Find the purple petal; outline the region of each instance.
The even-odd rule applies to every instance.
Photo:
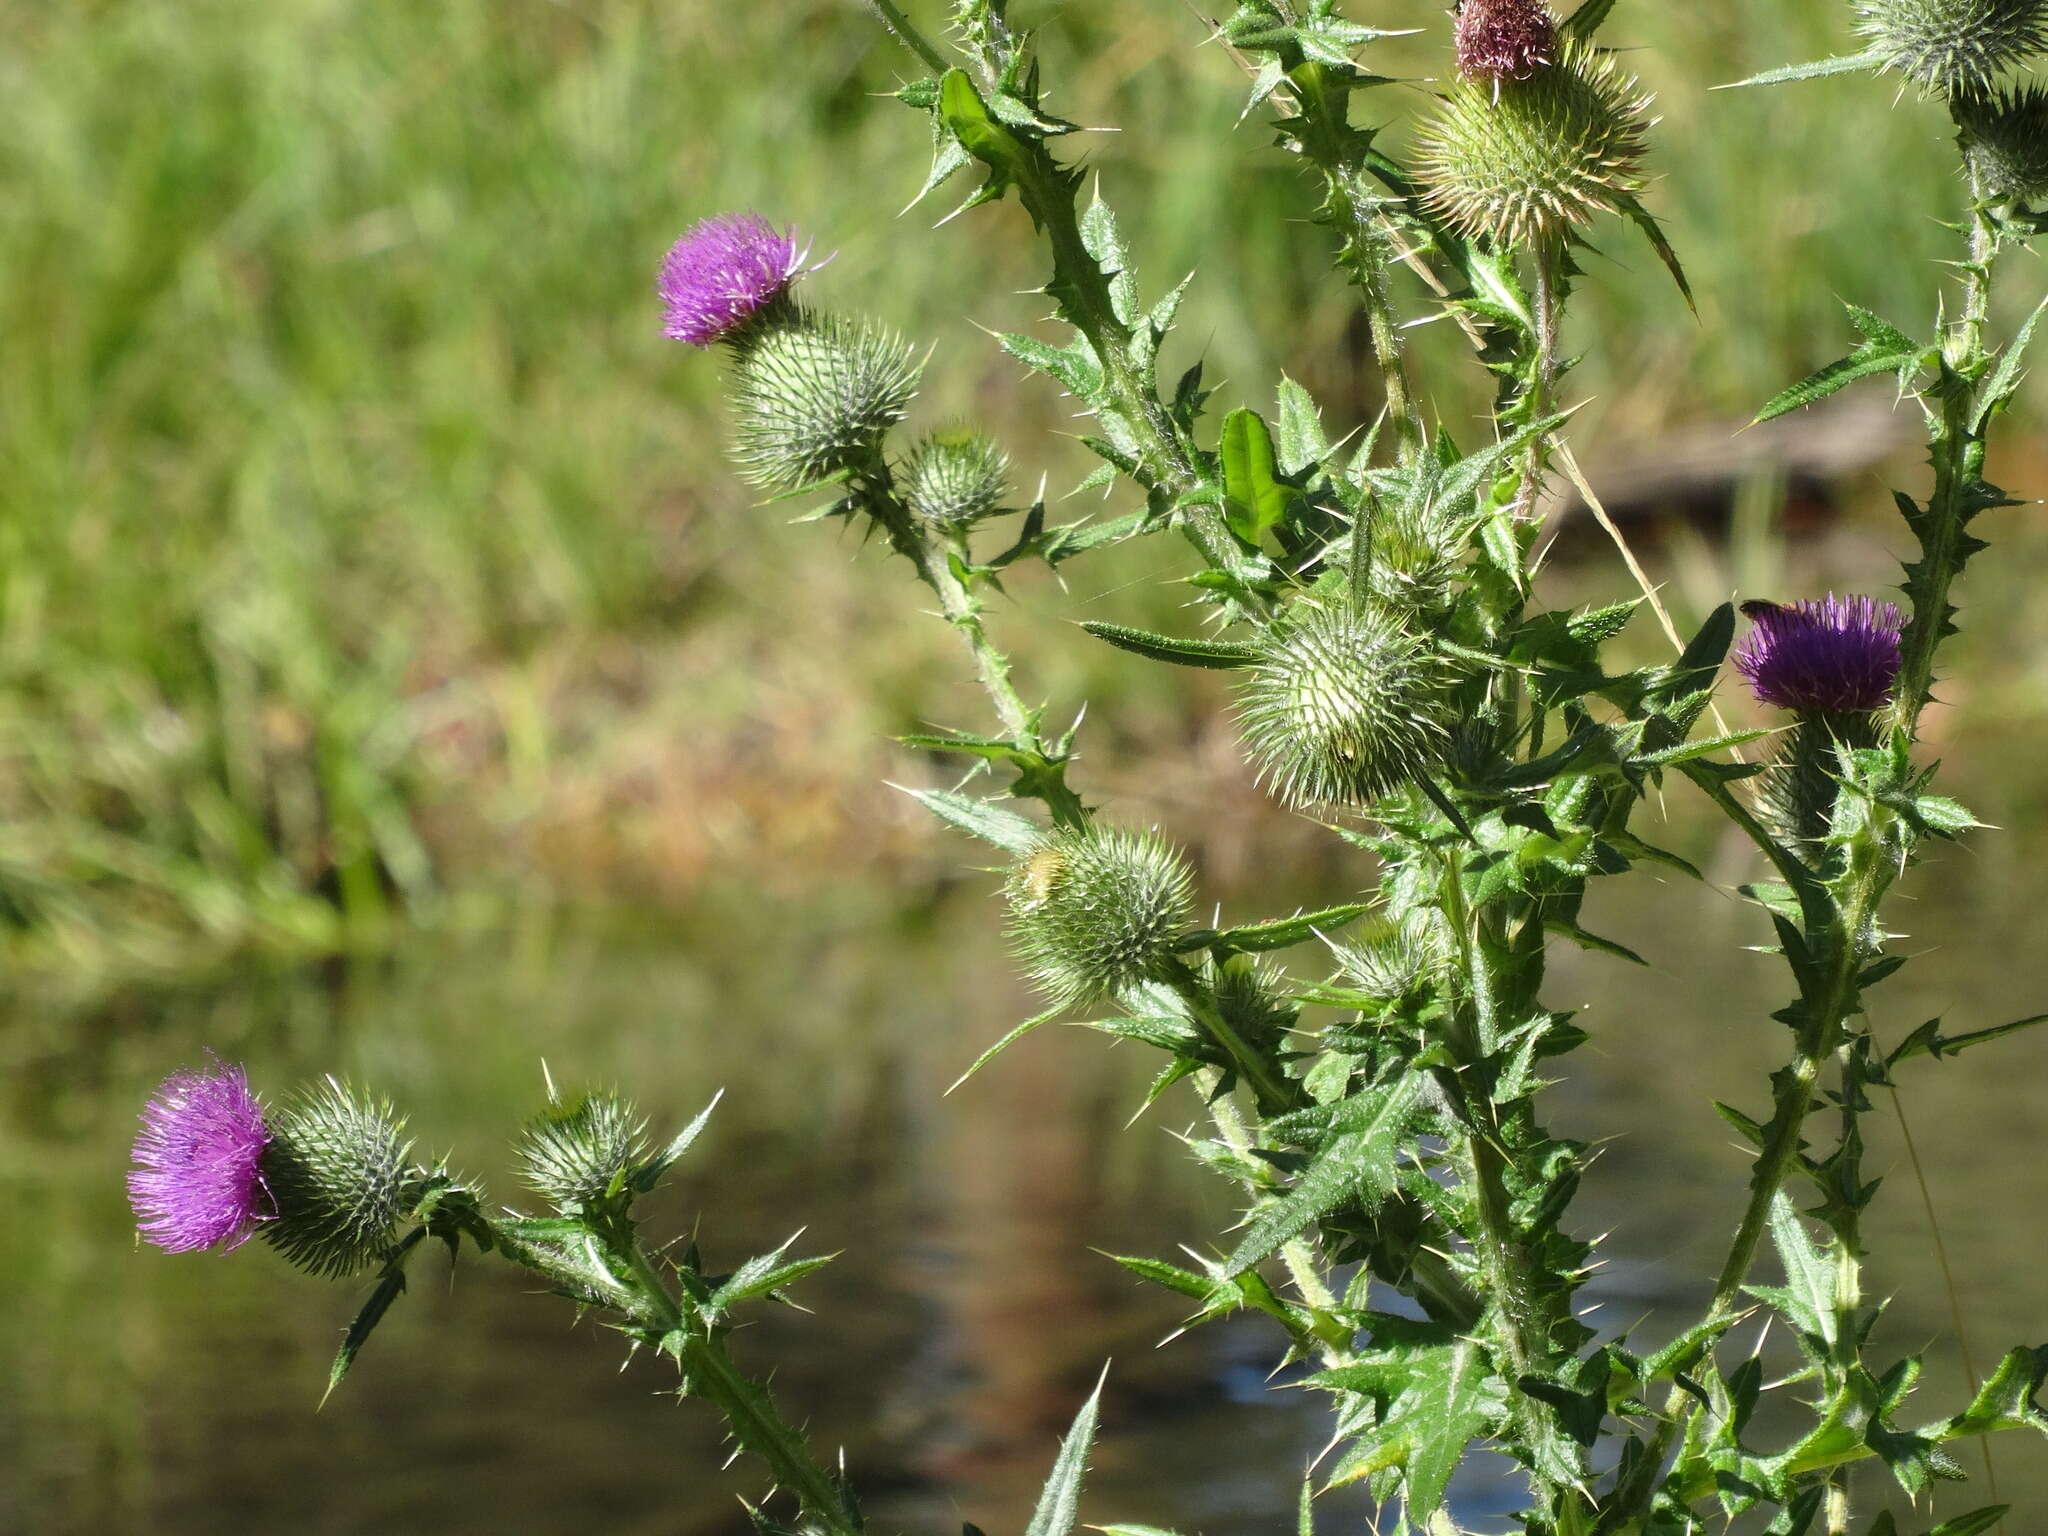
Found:
[[[793,232],[778,232],[757,214],[739,213],[710,217],[691,227],[666,255],[659,274],[658,291],[665,308],[664,335],[705,348],[727,337],[783,295],[803,270],[807,249],[799,249]]]
[[[128,1189],[141,1235],[171,1253],[238,1246],[270,1211],[260,1163],[271,1136],[242,1067],[219,1064],[212,1072],[179,1071],[164,1081],[141,1113],[142,1127],[134,1143]]]

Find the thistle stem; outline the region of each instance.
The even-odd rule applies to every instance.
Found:
[[[712,1401],[722,1411],[738,1444],[767,1463],[779,1485],[790,1490],[804,1510],[829,1536],[862,1536],[863,1522],[850,1506],[837,1479],[814,1459],[803,1436],[780,1417],[767,1391],[740,1372],[717,1333],[671,1291],[637,1237],[629,1235],[614,1244],[629,1264],[637,1288],[662,1326],[662,1336],[649,1341],[676,1357],[692,1390]]]
[[[948,66],[935,47],[921,34],[892,0],[865,0],[866,4],[886,29],[936,74],[943,75]]]

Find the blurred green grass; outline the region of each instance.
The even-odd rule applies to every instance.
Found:
[[[449,912],[475,890],[664,888],[725,849],[791,845],[848,822],[830,803],[884,728],[974,705],[925,681],[957,670],[880,557],[749,507],[720,464],[716,364],[659,339],[650,277],[664,246],[694,217],[738,206],[796,222],[839,256],[815,292],[933,343],[929,414],[971,408],[1030,465],[1065,417],[973,328],[1030,324],[1040,263],[1016,208],[983,210],[934,234],[897,213],[923,175],[923,123],[880,95],[911,73],[853,0],[735,7],[628,0],[1,0],[0,383],[0,911],[18,964],[184,968],[255,945],[299,952],[375,942],[401,914]],[[1632,236],[1606,231],[1569,340],[1583,350],[1581,442],[1741,414],[1842,347],[1837,294],[1924,326],[1936,293],[1949,148],[1937,114],[1864,79],[1716,95],[1706,87],[1773,63],[1837,51],[1846,31],[1840,0],[1680,9],[1626,0],[1608,31],[1657,93],[1664,122],[1654,203],[1684,254],[1702,301],[1696,326]],[[1197,269],[1178,347],[1254,400],[1282,368],[1313,386],[1342,426],[1374,408],[1351,313],[1298,173],[1239,112],[1244,84],[1182,0],[1020,4],[1039,23],[1061,111],[1123,130],[1082,140],[1153,288]],[[1173,693],[1057,646],[1036,685],[1171,717]],[[1035,619],[1129,585],[1119,604],[1166,604],[1150,553],[1018,594]],[[1422,78],[1441,60],[1443,13],[1416,0],[1356,0],[1361,20],[1427,29],[1377,56],[1389,73]],[[1454,419],[1475,409],[1484,382],[1462,364],[1431,373],[1435,404]],[[1421,84],[1380,91],[1365,110],[1395,120],[1424,101]],[[1056,437],[1044,459],[1056,489],[1077,478],[1073,445]],[[1456,359],[1442,326],[1416,333],[1425,353]]]

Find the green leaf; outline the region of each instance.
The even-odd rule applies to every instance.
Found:
[[[995,120],[967,73],[955,68],[940,79],[938,112],[961,146],[990,169],[989,185],[979,201],[992,199],[1029,170],[1027,146],[1012,131]]]
[[[1017,1025],[980,1054],[958,1078],[946,1090],[948,1094],[958,1089],[1009,1047],[1036,1029],[1058,1017],[1066,1009],[1055,1007]]]
[[[2048,1431],[2048,1417],[2032,1401],[2048,1374],[2048,1344],[2037,1348],[2018,1348],[2009,1352],[1975,1397],[1970,1407],[1941,1426],[1939,1438],[1949,1439],[2029,1426]]]
[[[1873,49],[1859,54],[1833,57],[1807,63],[1776,68],[1745,79],[1720,86],[1714,89],[1734,89],[1791,82],[1867,70],[1876,71],[1883,69],[1885,59],[1881,52]]]
[[[1274,444],[1269,428],[1257,412],[1241,407],[1224,418],[1220,447],[1226,502],[1225,514],[1228,525],[1246,544],[1256,548],[1266,533],[1284,523],[1300,493],[1280,482]]]
[[[1754,422],[1766,421],[1817,402],[1856,380],[1880,373],[1893,373],[1904,381],[1917,366],[1927,349],[1872,313],[1853,305],[1846,305],[1852,322],[1864,339],[1852,354],[1826,366],[1776,396],[1759,411]]]
[[[833,1260],[831,1255],[784,1262],[782,1256],[789,1245],[785,1244],[777,1250],[748,1260],[719,1286],[706,1305],[707,1312],[715,1318],[727,1312],[738,1303],[764,1296],[770,1296],[798,1280],[824,1267]]]
[[[1206,930],[1188,935],[1178,946],[1182,950],[1208,948],[1248,953],[1278,950],[1309,941],[1325,932],[1346,926],[1372,910],[1371,903],[1353,903],[1292,917],[1218,931]]]
[[[1330,1142],[1288,1190],[1260,1210],[1223,1269],[1226,1277],[1238,1275],[1263,1261],[1323,1217],[1351,1204],[1376,1205],[1394,1192],[1403,1133],[1413,1113],[1421,1087],[1421,1074],[1404,1074],[1342,1102],[1350,1128]]]
[[[652,1190],[667,1170],[680,1160],[704,1129],[723,1095],[721,1088],[703,1110],[669,1142],[657,1156],[635,1171],[630,1181],[630,1187],[641,1194]]]
[[[1410,1522],[1421,1526],[1440,1508],[1448,1481],[1472,1440],[1488,1433],[1499,1420],[1505,1405],[1505,1387],[1493,1373],[1484,1354],[1473,1341],[1462,1340],[1384,1369],[1375,1395],[1384,1400],[1377,1422],[1360,1436],[1358,1445],[1333,1470],[1326,1487],[1341,1487],[1389,1467],[1402,1468],[1404,1500]],[[1326,1378],[1356,1375],[1358,1367],[1325,1373]]]
[[[1781,1192],[1773,1198],[1768,1225],[1786,1275],[1787,1286],[1771,1293],[1796,1326],[1833,1346],[1837,1335],[1837,1316],[1835,1268],[1817,1248],[1789,1198]]]
[[[1693,292],[1676,252],[1659,223],[1634,194],[1624,194],[1619,201],[1621,210],[1649,240],[1658,257],[1674,281],[1690,311],[1697,319],[1698,311]]]
[[[419,1227],[408,1233],[382,1267],[377,1284],[349,1325],[332,1364],[322,1400],[323,1404],[348,1374],[359,1352],[392,1305],[406,1289],[405,1262],[411,1251],[427,1234],[427,1228]]]
[[[2002,1504],[1981,1508],[1945,1521],[1930,1532],[1928,1536],[1976,1536],[1993,1528],[2009,1513],[2013,1506]]]
[[[1277,453],[1281,473],[1297,475],[1321,463],[1330,454],[1330,445],[1322,427],[1319,407],[1304,387],[1283,375],[1277,390],[1278,418]]]
[[[1077,1524],[1079,1499],[1096,1429],[1104,1374],[1077,1414],[1064,1440],[1034,1513],[1025,1530],[1025,1536],[1069,1536]]]
[[[892,786],[903,790],[944,820],[1014,854],[1029,855],[1041,844],[1044,835],[1037,826],[1026,818],[1000,808],[987,801],[952,791],[917,790],[899,786]]]
[[[1930,1020],[1918,1028],[1887,1056],[1885,1064],[1887,1069],[1923,1054],[1942,1059],[1968,1049],[2048,1022],[2048,1013],[2028,1017],[2002,1025],[1952,1036],[1939,1034],[1940,1018]]]
[[[1585,0],[1563,24],[1562,30],[1569,35],[1583,39],[1590,38],[1605,21],[1614,8],[1615,0]]]
[[[1187,666],[1214,669],[1233,669],[1252,664],[1261,654],[1256,646],[1248,642],[1194,640],[1159,635],[1101,621],[1084,621],[1081,626],[1088,633],[1120,648],[1154,660]]]
[[[2021,379],[2021,363],[2043,314],[2048,312],[2048,298],[2044,300],[2030,315],[2001,356],[1994,372],[1981,389],[1972,423],[1973,431],[1981,432],[1989,417],[2008,403],[2017,390]]]

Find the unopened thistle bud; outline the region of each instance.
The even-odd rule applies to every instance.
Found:
[[[1174,956],[1173,944],[1189,923],[1192,875],[1184,859],[1155,834],[1091,829],[1054,832],[1013,867],[1006,892],[1011,913],[1013,949],[1040,990],[1056,1005],[1071,1006],[1159,976]]]
[[[1931,90],[1950,97],[1989,94],[2002,74],[2025,59],[2048,48],[2048,0],[1856,0],[1857,28],[1882,60],[1882,68],[1902,74]]]
[[[1357,939],[1330,943],[1344,978],[1368,996],[1383,1004],[1397,1003],[1422,989],[1444,969],[1448,956],[1440,933],[1424,921],[1412,918],[1400,925],[1383,919]]]
[[[2038,85],[2028,85],[1980,98],[1972,97],[1956,103],[1956,117],[1963,131],[1965,150],[1974,177],[1986,197],[1993,202],[2029,201],[2048,194],[2048,90]]]
[[[1556,24],[1548,8],[1538,0],[1462,0],[1455,22],[1456,63],[1462,75],[1491,81],[1504,79],[1521,80],[1556,63],[1557,47]]]
[[[1869,714],[1889,704],[1901,665],[1904,618],[1896,605],[1863,596],[1843,598],[1830,594],[1820,601],[1805,600],[1786,606],[1765,602],[1744,603],[1743,611],[1753,625],[1732,656],[1735,669],[1750,682],[1758,701],[1813,717],[1846,717]]]
[[[756,214],[723,214],[694,224],[665,255],[656,286],[664,307],[664,335],[704,348],[720,341],[738,344],[751,330],[786,309],[787,290],[804,273],[808,247],[799,247],[794,232],[779,232]]]
[[[1555,63],[1526,77],[1471,75],[1454,82],[1417,136],[1417,159],[1430,206],[1461,233],[1507,245],[1541,245],[1560,241],[1572,226],[1618,208],[1642,189],[1649,99],[1609,55],[1568,39],[1558,42]]]
[[[744,476],[766,487],[802,489],[868,461],[889,429],[902,419],[916,391],[921,371],[905,342],[882,327],[862,321],[802,315],[749,337],[732,374],[731,396],[736,422],[734,456]]]
[[[383,1258],[389,1252],[395,1227],[407,1211],[407,1190],[419,1173],[407,1160],[411,1145],[391,1107],[331,1079],[304,1090],[270,1118],[273,1138],[263,1160],[263,1174],[275,1215],[261,1227],[262,1236],[295,1265],[317,1275],[348,1276]]]
[[[1262,658],[1249,669],[1240,694],[1238,721],[1244,741],[1262,780],[1282,799],[1301,807],[1322,803],[1367,805],[1436,767],[1448,743],[1446,671],[1426,642],[1384,612],[1355,610],[1345,596],[1299,599],[1261,638]]]
[[[590,1094],[570,1102],[552,1104],[526,1128],[516,1151],[524,1181],[566,1215],[586,1209],[607,1192],[616,1176],[645,1159],[647,1125],[624,1100],[609,1094]]]
[[[938,527],[962,527],[995,511],[1008,489],[1009,458],[990,438],[966,428],[946,428],[926,436],[902,469],[902,492],[905,503],[921,520]]]

